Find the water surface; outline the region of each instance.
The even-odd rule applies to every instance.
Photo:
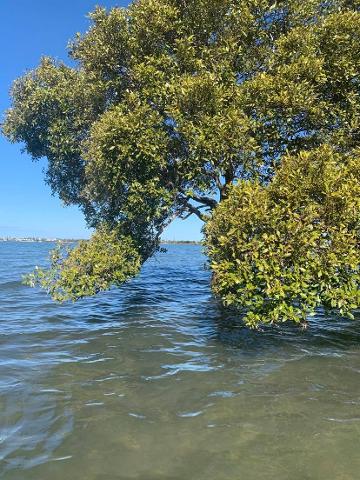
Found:
[[[268,480],[351,480],[360,478],[360,322],[317,316],[308,332],[300,333],[290,328],[260,333],[248,332],[238,320],[220,310],[209,291],[209,272],[204,269],[205,260],[198,246],[169,246],[167,254],[161,254],[146,264],[140,276],[121,288],[74,304],[56,305],[43,293],[21,285],[20,276],[35,265],[45,263],[50,244],[0,243],[0,477],[5,480],[73,480]]]

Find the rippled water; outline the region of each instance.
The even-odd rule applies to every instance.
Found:
[[[261,333],[249,332],[235,319],[220,310],[209,291],[209,274],[204,268],[205,259],[198,246],[168,246],[168,252],[147,263],[138,278],[121,288],[74,305],[55,305],[44,293],[21,286],[20,275],[46,260],[50,244],[1,243],[0,252],[0,477],[6,480],[76,480],[140,479],[145,480],[253,480],[360,479],[360,323],[334,319],[316,318],[309,332],[300,333],[293,329],[271,330]]]

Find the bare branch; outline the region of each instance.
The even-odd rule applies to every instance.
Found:
[[[205,222],[208,218],[208,216],[202,212],[201,213],[201,208],[205,208],[203,207],[197,207],[191,204],[189,200],[191,199],[188,197],[179,197],[178,200],[182,206],[182,210],[179,215],[181,218],[185,219],[194,214],[201,220]],[[183,217],[181,217],[181,214],[185,212],[186,211],[190,214]]]
[[[203,196],[197,195],[193,193],[188,192],[184,189],[180,189],[180,192],[189,199],[193,200],[206,206],[212,209],[216,207],[218,203],[215,199],[207,196]]]

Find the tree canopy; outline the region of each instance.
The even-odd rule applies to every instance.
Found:
[[[141,264],[158,250],[162,231],[174,218],[195,215],[206,223],[205,241],[214,273],[213,289],[225,302],[244,308],[248,325],[289,320],[300,322],[320,304],[348,313],[359,305],[359,140],[360,2],[356,0],[137,0],[127,8],[97,9],[90,14],[91,26],[85,34],[78,34],[68,47],[73,67],[46,57],[37,68],[14,82],[11,105],[3,124],[3,132],[11,141],[23,143],[33,159],[48,158],[46,181],[65,203],[80,205],[90,226],[97,230],[92,239],[66,254],[54,253],[51,270],[35,272],[30,282],[42,284],[56,299],[77,299],[123,282],[138,272]]]

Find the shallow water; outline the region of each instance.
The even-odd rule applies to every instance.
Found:
[[[121,288],[75,304],[55,305],[44,293],[24,287],[19,280],[21,274],[46,261],[49,244],[0,243],[0,477],[5,480],[114,480],[121,479],[162,480],[261,480],[335,480],[360,479],[360,322],[316,317],[309,331],[302,333],[289,328],[258,333],[248,331],[235,319],[221,311],[209,292],[209,272],[204,269],[205,260],[198,246],[169,246],[167,254],[161,254],[146,264],[140,276]]]

